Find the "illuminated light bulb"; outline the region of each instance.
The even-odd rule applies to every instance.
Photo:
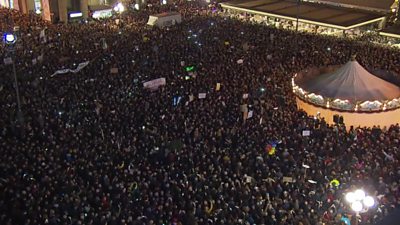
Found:
[[[370,196],[368,196],[364,198],[363,202],[365,206],[370,207],[374,206],[375,202],[375,200]]]
[[[352,203],[355,201],[355,194],[352,192],[350,192],[346,194],[345,198],[347,202]]]
[[[358,212],[362,211],[363,207],[362,203],[360,201],[356,201],[352,203],[351,206],[352,210],[356,212]]]
[[[355,196],[355,199],[358,201],[363,200],[365,197],[365,192],[363,190],[359,189],[354,192]]]

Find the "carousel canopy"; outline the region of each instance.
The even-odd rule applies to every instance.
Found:
[[[365,69],[355,60],[351,60],[343,66],[333,72],[314,77],[310,79],[300,81],[299,86],[305,91],[321,95],[321,96],[334,99],[349,100],[355,102],[360,101],[391,100],[400,97],[400,88],[397,86],[373,75]]]

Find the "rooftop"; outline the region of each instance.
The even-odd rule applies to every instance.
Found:
[[[235,10],[257,14],[292,20],[296,20],[298,12],[300,22],[308,23],[318,25],[340,29],[350,29],[371,23],[380,21],[384,19],[384,14],[370,11],[341,7],[325,4],[306,2],[300,2],[299,5],[296,1],[286,0],[239,0],[233,0],[221,4],[222,7]]]

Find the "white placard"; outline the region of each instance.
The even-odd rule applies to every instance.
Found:
[[[311,133],[310,130],[303,130],[302,132],[302,136],[310,136]]]
[[[253,117],[253,110],[249,111],[248,114],[247,119],[249,119]]]
[[[166,78],[157,78],[159,79],[154,79],[143,83],[143,87],[146,89],[156,89],[160,87],[161,86],[166,85]]]
[[[206,93],[199,93],[198,96],[199,99],[202,99],[206,98]]]

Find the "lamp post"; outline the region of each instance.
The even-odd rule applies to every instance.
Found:
[[[366,194],[362,189],[358,189],[353,192],[348,192],[345,196],[346,201],[349,203],[351,209],[355,212],[357,216],[361,213],[367,212],[367,211],[375,205],[375,201],[373,197],[371,196],[366,195]]]
[[[15,55],[15,51],[14,47],[16,42],[17,42],[17,37],[15,34],[11,33],[5,33],[3,39],[6,46],[6,50],[8,51],[11,56],[12,62],[13,72],[14,80],[14,84],[16,93],[17,101],[17,110],[18,108],[17,115],[18,121],[20,124],[21,126],[23,123],[23,114],[22,114],[20,98],[18,82],[16,70],[15,61],[16,56]]]

